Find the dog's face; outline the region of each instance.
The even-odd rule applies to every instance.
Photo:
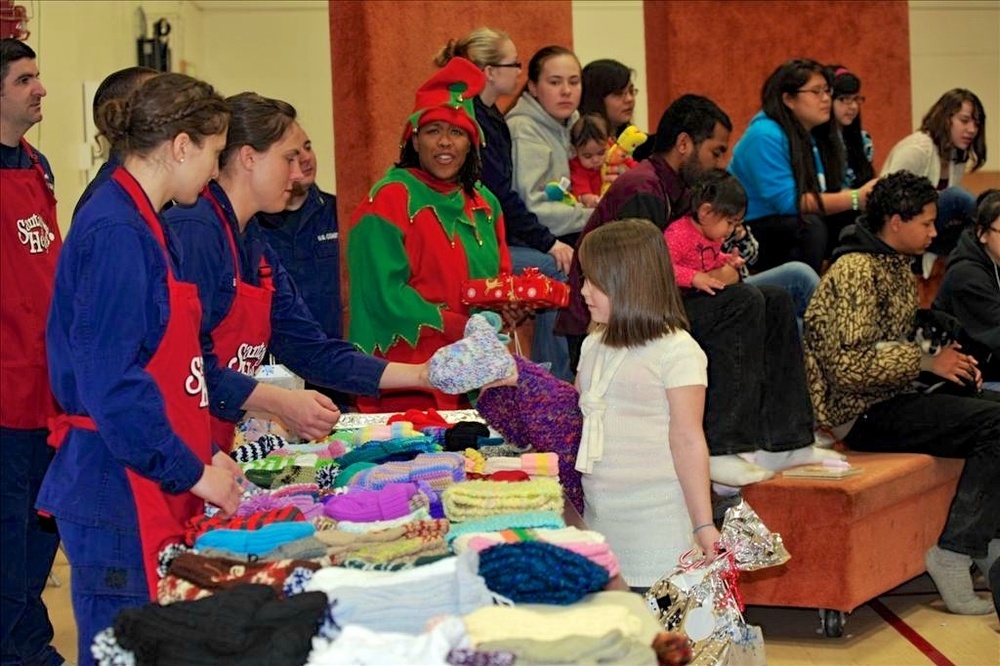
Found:
[[[956,341],[961,330],[961,325],[955,317],[945,312],[928,309],[920,309],[916,312],[914,331],[910,339],[918,344],[924,353],[935,355]]]

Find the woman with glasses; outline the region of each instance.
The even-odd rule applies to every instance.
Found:
[[[580,115],[596,113],[602,116],[608,124],[611,136],[617,136],[627,125],[631,124],[638,92],[632,80],[634,72],[622,63],[612,59],[602,59],[591,62],[582,69],[582,92],[580,104]]]
[[[832,65],[827,68],[827,76],[832,82],[832,105],[831,122],[839,140],[835,147],[841,151],[843,170],[843,187],[849,189],[860,187],[875,177],[873,166],[874,146],[870,134],[862,128],[861,110],[866,98],[861,94],[862,84],[859,77],[842,65]],[[814,130],[814,135],[825,130],[824,126],[820,126]]]
[[[512,184],[513,170],[511,134],[503,115],[496,103],[500,96],[510,96],[516,92],[522,67],[515,45],[507,33],[487,27],[480,27],[461,39],[450,41],[437,55],[434,62],[443,68],[455,56],[466,58],[483,71],[485,82],[483,89],[473,100],[475,116],[483,132],[484,144],[481,149],[482,183],[498,198],[504,215],[506,235],[514,272],[519,273],[526,267],[536,267],[546,276],[565,281],[572,261],[573,248],[556,237],[527,206]],[[540,363],[550,363],[551,372],[560,379],[571,380],[568,350],[564,341],[556,338],[553,332],[556,310],[537,312],[530,359]]]
[[[985,110],[979,98],[969,90],[956,88],[945,93],[925,115],[919,129],[896,144],[888,156],[882,170],[882,176],[902,170],[927,177],[939,192],[938,213],[935,222],[939,234],[928,250],[935,254],[947,254],[955,248],[958,238],[975,211],[975,202],[972,194],[959,186],[966,170],[977,171],[986,164]]]
[[[611,59],[602,59],[591,62],[582,69],[582,92],[580,106],[580,115],[598,114],[606,121],[609,131],[608,149],[615,144],[615,138],[632,122],[638,91],[633,82],[634,71],[618,61]],[[621,173],[635,166],[637,160],[648,156],[651,148],[638,157],[630,156],[624,164],[606,174],[605,179],[612,183]],[[643,145],[651,147],[653,137],[649,137]]]
[[[756,269],[763,270],[794,260],[802,261],[818,271],[836,240],[836,232],[831,236],[827,226],[841,227],[845,222],[830,217],[847,212],[851,218],[864,208],[875,181],[870,180],[857,189],[841,189],[842,166],[835,164],[831,170],[838,180],[831,180],[820,154],[829,154],[831,163],[836,163],[838,153],[830,148],[835,140],[834,127],[826,136],[817,138],[810,131],[829,121],[832,104],[832,88],[823,66],[814,60],[796,59],[782,64],[766,80],[762,89],[762,109],[752,120],[746,132],[734,148],[730,170],[743,183],[748,195],[746,222],[752,229],[760,244],[760,253]]]
[[[973,228],[965,230],[961,235],[956,249],[952,254],[934,307],[956,316],[962,324],[964,336],[963,349],[977,358],[985,383],[984,388],[1000,391],[1000,189],[991,189],[983,193],[979,199]]]

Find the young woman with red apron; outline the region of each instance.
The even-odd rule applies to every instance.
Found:
[[[202,363],[199,336],[201,308],[196,285],[175,279],[162,228],[141,187],[125,170],[119,167],[112,175],[112,180],[124,189],[135,205],[163,250],[167,268],[167,286],[170,316],[158,348],[144,368],[153,379],[163,397],[168,421],[176,433],[206,466],[211,464],[212,452],[210,437],[207,391],[203,378],[191,372]],[[128,469],[126,473],[133,494],[138,520],[143,562],[150,598],[155,600],[158,580],[158,554],[169,544],[182,542],[186,522],[204,511],[204,501],[189,492],[166,494],[157,483]],[[52,420],[50,443],[57,449],[61,447],[70,428],[99,430],[93,420],[86,415],[61,415]]]
[[[261,256],[258,271],[260,286],[255,285],[245,280],[241,274],[237,245],[225,211],[210,189],[206,187],[201,195],[210,202],[220,224],[225,230],[235,272],[236,296],[227,314],[211,333],[214,351],[220,362],[229,368],[250,376],[254,376],[259,368],[271,334],[270,316],[273,293],[272,270],[265,257]],[[234,440],[235,423],[212,415],[211,419],[212,441],[223,451],[230,452]]]

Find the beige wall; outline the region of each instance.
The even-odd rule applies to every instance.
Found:
[[[910,0],[910,34],[913,120],[914,128],[919,125],[923,116],[940,96],[949,89],[959,87],[970,89],[980,97],[987,114],[987,171],[1000,171],[1000,0]]]
[[[175,63],[179,62],[178,50],[187,49],[192,26],[196,24],[197,10],[189,3],[177,1],[140,2],[136,0],[124,0],[100,2],[77,2],[70,0],[39,0],[33,3],[34,15],[29,24],[31,35],[27,41],[37,53],[41,77],[48,93],[43,103],[43,121],[27,133],[27,139],[40,148],[50,161],[55,175],[59,222],[64,234],[68,227],[73,207],[90,178],[92,168],[100,163],[93,137],[85,135],[85,114],[90,114],[89,99],[85,105],[83,88],[86,81],[100,82],[111,71],[136,64],[137,6],[145,5],[148,20],[166,16],[173,26],[172,42]]]
[[[325,191],[336,192],[334,164],[330,43],[327,0],[305,0],[277,2],[257,0],[223,0],[197,3],[202,9],[203,61],[198,64],[197,76],[210,82],[227,95],[249,90],[287,101],[297,108],[300,122],[310,136],[318,163],[317,185]]]
[[[335,192],[327,0],[90,0],[34,0],[29,43],[38,52],[42,79],[49,93],[44,103],[44,121],[29,132],[28,138],[48,156],[56,176],[60,226],[67,230],[71,211],[98,161],[91,158],[92,138],[85,135],[84,81],[98,82],[109,72],[135,64],[136,9],[142,5],[150,22],[164,16],[172,23],[171,45],[175,71],[185,71],[210,81],[226,95],[248,89],[288,100],[296,106],[320,156],[318,183],[326,190]],[[911,103],[914,126],[942,92],[956,86],[971,88],[981,97],[990,117],[987,133],[990,171],[1000,170],[1000,0],[910,0],[910,25],[913,87]],[[573,0],[574,47],[583,64],[600,57],[616,58],[636,70],[636,86],[647,91],[641,0]],[[648,110],[641,91],[635,122],[642,129],[653,129],[661,109]],[[878,146],[884,155],[891,146]]]
[[[646,83],[645,37],[642,29],[644,18],[642,0],[573,0],[573,49],[583,65],[600,58],[613,58],[635,70],[634,83],[640,90],[633,118],[634,124],[643,131],[654,131],[662,109],[653,111],[652,117],[648,112],[644,91],[648,90]],[[522,54],[526,62],[532,54]]]

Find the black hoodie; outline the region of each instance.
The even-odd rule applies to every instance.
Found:
[[[960,320],[964,330],[963,348],[976,357],[985,381],[1000,381],[1000,268],[992,260],[971,228],[962,233],[956,249],[952,254],[943,282],[933,307],[948,312]]]
[[[858,252],[867,254],[884,255],[895,255],[900,253],[884,242],[863,225],[865,218],[861,217],[857,223],[845,229],[840,243],[832,254],[832,262],[847,254]]]

